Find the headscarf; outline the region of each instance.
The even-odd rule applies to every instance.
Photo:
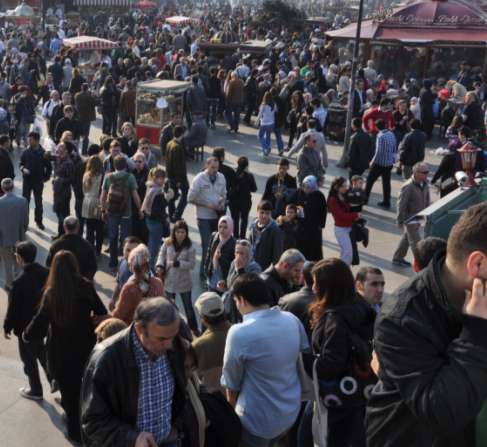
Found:
[[[309,175],[305,177],[302,183],[303,188],[304,187],[306,187],[312,192],[319,190],[317,178],[316,177],[312,175]]]
[[[218,226],[221,222],[225,222],[227,224],[227,228],[224,235],[218,231],[218,235],[219,241],[218,245],[215,250],[213,257],[213,266],[215,270],[218,266],[219,259],[219,255],[224,244],[233,236],[233,232],[234,226],[233,219],[227,215],[223,215],[218,222]]]

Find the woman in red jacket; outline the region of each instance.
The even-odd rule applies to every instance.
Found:
[[[333,180],[330,189],[327,204],[329,212],[331,212],[335,222],[335,233],[336,239],[340,247],[340,259],[349,265],[351,265],[353,257],[352,242],[351,244],[350,234],[353,222],[359,218],[359,213],[350,211],[350,206],[346,201],[346,193],[348,189],[348,181],[343,177],[338,177]]]

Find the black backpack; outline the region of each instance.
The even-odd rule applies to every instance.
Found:
[[[202,386],[199,392],[199,397],[204,408],[206,417],[209,423],[206,429],[205,436],[205,447],[238,447],[240,443],[242,429],[240,420],[232,407],[227,401],[220,391],[209,392]]]
[[[129,174],[125,173],[125,174],[116,178],[113,173],[109,175],[110,183],[108,192],[107,205],[107,210],[110,215],[119,216],[124,216],[128,208],[129,203],[128,202],[129,198],[128,195],[128,178]]]

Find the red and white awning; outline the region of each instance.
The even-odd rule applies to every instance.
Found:
[[[133,0],[74,0],[74,5],[79,6],[86,6],[107,7],[131,7]]]
[[[72,38],[67,38],[63,40],[63,45],[73,48],[81,50],[106,50],[113,49],[118,47],[118,43],[109,40],[91,36],[80,36]]]
[[[196,20],[189,17],[183,16],[171,16],[173,17],[166,18],[165,21],[170,24],[173,25],[177,26],[178,25],[189,24]]]

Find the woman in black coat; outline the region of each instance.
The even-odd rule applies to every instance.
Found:
[[[236,172],[236,179],[234,187],[229,198],[229,205],[234,225],[234,236],[238,239],[245,239],[248,222],[248,218],[252,203],[251,194],[257,191],[257,186],[253,174],[249,173],[248,167],[249,163],[248,158],[242,155],[237,162],[238,166]]]
[[[138,153],[133,157],[135,169],[132,172],[136,180],[137,190],[142,204],[145,197],[147,188],[146,184],[148,179],[149,170],[145,162],[145,158],[142,153]],[[144,219],[139,217],[139,212],[132,201],[132,234],[140,239],[144,244],[148,244],[148,230]]]
[[[325,197],[319,190],[318,183],[316,177],[310,175],[304,178],[301,188],[297,191],[295,203],[298,207],[298,213],[301,223],[301,231],[298,237],[298,248],[308,261],[317,261],[323,258],[322,245],[322,231],[326,224],[327,210],[327,206]]]
[[[368,303],[357,296],[352,273],[348,265],[337,258],[330,258],[317,262],[312,271],[316,299],[310,306],[312,335],[311,340],[313,356],[305,355],[304,362],[308,374],[312,374],[313,364],[316,360],[316,369],[320,387],[320,393],[323,398],[322,402],[333,401],[334,405],[328,407],[328,428],[327,447],[365,447],[365,425],[364,421],[366,402],[364,391],[366,386],[375,382],[376,378],[370,367],[372,352],[373,329],[376,313]],[[350,375],[356,384],[351,387],[349,382],[346,387],[342,379]],[[346,395],[339,391],[343,387],[351,392]],[[309,408],[304,414],[309,416]]]
[[[431,138],[433,132],[434,124],[434,119],[433,106],[437,95],[432,91],[432,82],[429,80],[423,80],[423,87],[420,93],[421,118],[423,129],[423,131],[427,134],[428,138]]]
[[[209,246],[204,266],[207,279],[208,290],[223,293],[225,286],[225,282],[229,272],[231,264],[235,256],[235,239],[233,235],[233,220],[229,215],[223,215],[218,222],[218,231],[213,234]]]
[[[72,441],[81,442],[79,415],[81,382],[84,367],[96,342],[94,317],[106,315],[107,311],[96,292],[93,283],[80,275],[77,260],[71,252],[62,249],[54,256],[45,288],[40,309],[22,335],[25,342],[44,339],[49,334],[47,345],[48,368],[51,375],[59,385],[61,396],[61,402],[67,418],[67,436]]]
[[[58,221],[58,233],[56,237],[61,236],[64,232],[63,224],[64,220],[70,213],[71,187],[74,177],[74,166],[69,154],[65,143],[62,143],[57,146],[57,155],[54,161],[53,190],[53,209],[56,214]]]

